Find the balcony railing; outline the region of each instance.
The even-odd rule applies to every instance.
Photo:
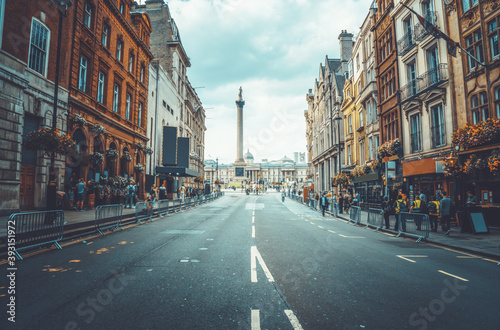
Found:
[[[397,44],[398,48],[398,52],[400,56],[402,56],[412,49],[415,45],[414,31],[410,31],[412,32],[407,32],[402,38],[398,40]]]
[[[416,41],[420,41],[422,40],[429,35],[429,33],[419,21],[415,26],[415,37]],[[427,12],[425,16],[424,17],[425,20],[434,25],[436,25],[437,17],[437,12],[433,11],[431,12]]]
[[[448,69],[446,63],[438,64],[438,67],[430,69],[426,72],[402,87],[400,91],[401,95],[401,102],[405,101],[420,94],[436,85],[448,80]]]

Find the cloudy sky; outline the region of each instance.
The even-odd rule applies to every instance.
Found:
[[[309,88],[313,88],[315,79],[318,75],[320,63],[324,63],[325,57],[339,58],[338,34],[345,29],[357,35],[360,27],[368,12],[372,0],[169,0],[168,5],[180,31],[181,39],[192,65],[188,70],[188,76],[193,87],[205,87],[196,89],[206,109],[206,159],[219,157],[219,162],[232,163],[236,158],[236,101],[240,85],[246,102],[244,109],[244,150],[250,149],[256,161],[278,159],[284,156],[292,157],[293,151],[306,152],[304,111],[307,107],[305,95]]]

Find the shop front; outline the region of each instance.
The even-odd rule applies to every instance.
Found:
[[[447,180],[444,174],[442,161],[431,158],[426,158],[424,159],[411,161],[403,163],[403,175],[408,194],[408,198],[411,203],[416,195],[421,193],[425,194],[427,201],[434,200],[440,196],[442,191],[448,192],[450,196],[454,196],[454,184],[453,180]]]
[[[352,179],[354,185],[354,189],[355,193],[360,193],[360,198],[362,203],[370,207],[379,208],[382,200],[382,189],[380,183],[380,179],[378,173],[372,173],[363,175]]]

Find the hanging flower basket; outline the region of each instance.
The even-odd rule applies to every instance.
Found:
[[[199,183],[204,181],[202,177],[200,176],[201,177],[197,177],[194,179],[194,183],[195,182]]]
[[[357,177],[365,175],[370,173],[370,168],[369,166],[365,164],[366,165],[359,165],[355,167],[352,174]]]
[[[87,122],[85,118],[78,114],[76,114],[71,118],[71,122],[76,125],[79,126],[83,126],[87,124]]]
[[[96,152],[94,152],[89,155],[89,162],[90,162],[95,165],[99,165],[103,163],[104,159],[104,155],[102,153]]]
[[[149,155],[153,154],[153,149],[149,147],[145,146],[147,147],[144,147],[144,152]]]
[[[392,156],[397,155],[401,146],[400,140],[397,137],[396,139],[389,141],[386,142],[381,145],[377,148],[377,152],[380,158],[383,159],[383,158]]]
[[[378,171],[381,167],[381,162],[380,164],[379,160],[375,160],[371,162],[369,166],[372,172],[374,172],[374,173]]]
[[[103,134],[105,133],[105,129],[102,125],[96,124],[94,124],[91,128],[91,132],[95,134],[99,134],[97,135]]]
[[[123,154],[120,159],[124,161],[129,162],[132,160],[132,156],[130,155],[128,151],[124,151]]]
[[[75,142],[67,135],[62,133],[57,129],[40,129],[36,131],[32,131],[28,134],[24,144],[27,149],[34,150],[42,150],[49,153],[53,153],[63,155],[70,153],[79,153]]]
[[[381,192],[382,188],[380,185],[375,185],[375,187],[374,185],[372,189],[373,191],[373,192],[377,193]]]
[[[145,168],[146,167],[142,164],[137,164],[134,166],[134,170],[141,173],[144,172]]]
[[[106,151],[106,156],[110,161],[115,162],[119,155],[117,150],[115,149],[110,149]]]
[[[474,125],[470,125],[466,124],[464,127],[457,130],[452,134],[452,140],[453,144],[458,145],[463,148],[466,149],[483,145],[492,142],[500,140],[500,119],[494,119],[490,118],[485,121],[480,122]]]
[[[498,174],[498,173],[500,169],[500,150],[498,149],[497,149],[493,151],[488,159],[488,167],[491,173],[495,174],[494,175]]]
[[[336,174],[332,179],[332,185],[336,186],[339,185],[348,185],[350,182],[350,176],[346,173],[339,173],[341,174]]]

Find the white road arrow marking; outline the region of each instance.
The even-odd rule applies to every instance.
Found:
[[[256,246],[252,246],[251,249],[251,281],[254,283],[258,282],[257,277],[257,261],[258,261],[262,268],[269,282],[274,282],[274,279],[268,268],[265,263],[262,257],[258,251]]]

